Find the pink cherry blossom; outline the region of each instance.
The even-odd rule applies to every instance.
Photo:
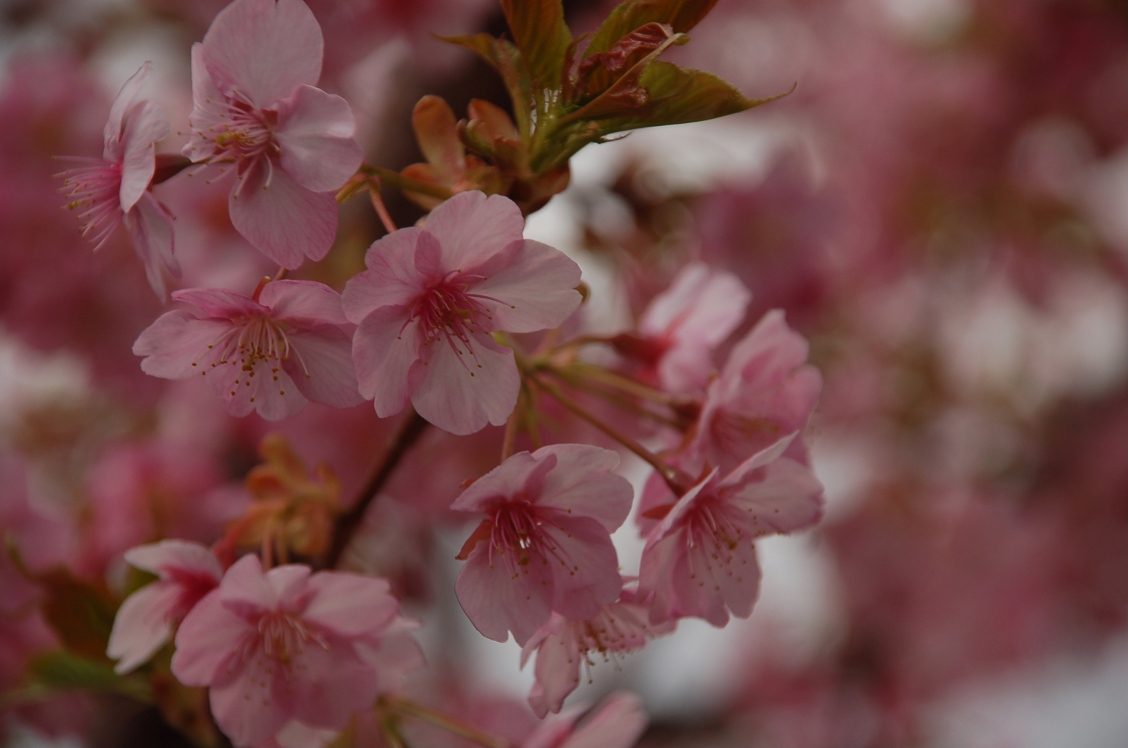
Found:
[[[176,637],[176,652],[171,663],[174,675],[185,685],[210,687],[210,704],[218,726],[239,746],[269,743],[294,720],[307,728],[342,729],[354,713],[372,707],[378,694],[403,675],[398,664],[387,674],[379,668],[386,638],[400,639],[409,624],[399,616],[400,606],[385,580],[340,572],[311,573],[307,566],[285,565],[264,572],[257,556],[249,555],[236,562],[224,576],[218,588],[207,595],[182,622]],[[421,662],[414,644],[414,664]]]
[[[577,727],[577,723],[584,715],[585,709],[581,707],[570,709],[554,718],[545,721],[521,742],[521,748],[631,748],[645,730],[649,721],[638,696],[628,692],[619,692],[611,695],[598,710],[594,710]]]
[[[621,587],[617,556],[609,535],[623,523],[633,502],[631,485],[613,472],[619,461],[617,453],[593,446],[562,444],[514,455],[474,483],[450,506],[458,511],[483,513],[487,516],[466,543],[458,558],[468,560],[456,583],[456,594],[471,623],[487,638],[505,642],[509,630],[522,646],[540,627],[548,622],[553,610],[577,621],[596,618],[604,605],[618,598]]]
[[[123,603],[116,616],[107,649],[107,657],[119,660],[114,670],[119,673],[129,672],[149,659],[170,639],[174,623],[179,622],[199,601],[219,584],[223,571],[217,559],[204,545],[180,540],[165,540],[158,543],[133,548],[125,553],[125,560],[133,566],[158,575],[158,580],[133,593]]]
[[[752,457],[722,479],[715,468],[675,502],[647,538],[640,565],[639,595],[654,594],[649,619],[655,623],[688,616],[700,617],[721,628],[728,623],[729,612],[744,619],[749,616],[758,594],[760,574],[753,541],[764,535],[789,532],[811,526],[822,516],[822,486],[805,465],[782,456],[794,438],[794,433]]]
[[[756,453],[805,426],[816,404],[823,383],[818,370],[807,364],[808,345],[805,339],[787,326],[782,310],[774,310],[764,316],[757,324],[734,348],[720,375],[709,387],[704,405],[696,427],[696,436],[689,449],[690,460],[701,459],[727,473]],[[801,441],[795,440],[788,455],[805,461],[806,453]]]
[[[188,289],[174,292],[173,299],[194,307],[165,313],[139,335],[132,352],[145,357],[140,366],[149,375],[178,380],[197,374],[206,377],[231,414],[242,417],[255,410],[266,420],[277,420],[297,414],[311,400],[343,409],[364,402],[357,389],[350,342],[352,327],[342,313],[340,297],[325,285],[309,281],[283,280],[267,283],[254,298],[221,289]]]
[[[751,294],[736,276],[724,271],[713,269],[703,263],[691,263],[681,270],[666,291],[654,298],[639,321],[639,333],[652,352],[652,369],[659,385],[668,391],[680,394],[691,394],[704,390],[713,370],[712,351],[728,337],[743,319]]]
[[[474,191],[458,194],[431,212],[425,228],[403,228],[375,242],[365,256],[368,269],[350,280],[343,294],[346,316],[358,324],[353,343],[362,394],[373,399],[376,412],[381,418],[399,413],[410,400],[419,415],[455,435],[477,432],[488,423],[503,425],[516,403],[520,382],[512,351],[496,343],[491,332],[532,332],[558,326],[578,307],[580,270],[572,260],[549,246],[522,238],[523,219],[517,205],[507,198]]]
[[[677,622],[671,620],[656,624],[649,623],[648,602],[639,599],[634,584],[624,588],[618,601],[603,606],[596,617],[586,620],[570,620],[556,613],[524,645],[521,656],[522,668],[533,653],[537,654],[535,669],[536,681],[528,698],[531,708],[542,719],[550,712],[559,712],[566,697],[579,686],[581,664],[589,671],[594,666],[593,655],[598,654],[604,661],[642,648],[649,639],[672,632]]]
[[[149,190],[156,168],[155,144],[170,134],[170,123],[158,105],[148,100],[138,100],[140,92],[151,71],[151,62],[145,62],[137,72],[126,81],[113,104],[104,131],[103,159],[68,157],[86,164],[64,172],[64,187],[72,199],[66,207],[81,210],[79,216],[83,221],[83,234],[95,242],[95,251],[102,247],[120,224],[124,223],[131,234],[135,250],[142,261],[151,287],[163,301],[167,296],[162,266],[178,279],[182,273],[174,255],[173,218],[167,209],[155,199]]]
[[[189,120],[193,132],[183,152],[193,161],[211,164],[233,164],[238,177],[228,199],[232,224],[252,245],[287,268],[298,268],[306,256],[318,261],[328,253],[336,235],[337,207],[333,192],[352,176],[363,160],[363,152],[354,140],[355,118],[346,100],[315,87],[320,76],[323,51],[322,31],[308,7],[299,0],[236,0],[217,15],[204,39],[192,48],[193,110]]]

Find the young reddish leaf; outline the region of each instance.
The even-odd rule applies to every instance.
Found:
[[[41,610],[44,618],[65,646],[76,653],[104,661],[107,644],[114,620],[115,606],[104,588],[74,577],[69,570],[58,568],[35,575],[34,580],[47,593],[41,603]]]
[[[429,163],[448,179],[453,179],[465,169],[465,154],[462,144],[458,138],[457,123],[454,113],[446,102],[438,96],[429,95],[424,97],[415,105],[412,115],[413,128],[422,153]]]
[[[576,71],[576,86],[574,96],[578,101],[599,95],[618,83],[630,72],[634,80],[624,81],[623,92],[628,99],[632,98],[628,89],[636,86],[642,68],[634,70],[635,66],[656,51],[662,50],[679,41],[669,25],[649,23],[626,35],[605,52],[589,55],[581,61]]]
[[[557,89],[560,85],[566,52],[572,40],[572,36],[564,20],[561,0],[502,0],[502,7],[515,41],[523,56],[534,85],[534,95],[545,89]]]
[[[692,29],[711,11],[718,0],[628,0],[613,10],[609,16],[596,32],[584,56],[607,51],[625,36],[647,24],[656,22],[669,25],[677,33],[684,33]]]

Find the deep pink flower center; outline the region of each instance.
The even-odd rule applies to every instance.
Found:
[[[444,340],[459,357],[464,367],[471,368],[465,356],[474,359],[474,368],[482,368],[475,355],[473,341],[474,335],[488,333],[492,316],[480,300],[491,298],[469,292],[469,286],[477,277],[451,273],[442,279],[432,282],[414,303],[411,319],[417,320],[425,346]]]
[[[122,219],[123,213],[119,196],[122,177],[122,167],[120,163],[106,161],[99,159],[77,159],[91,164],[63,172],[65,189],[71,199],[66,206],[69,210],[80,210],[79,217],[82,222],[82,234],[95,242],[97,249],[104,244]]]
[[[272,111],[257,110],[247,103],[236,100],[227,100],[225,108],[217,115],[224,123],[214,125],[199,133],[204,139],[214,143],[216,150],[212,160],[232,161],[240,164],[240,171],[245,170],[241,162],[251,162],[265,154],[275,153],[279,150],[274,138],[273,127],[277,119],[277,114]]]
[[[533,562],[546,563],[549,556],[555,557],[567,565],[567,561],[561,557],[559,546],[543,529],[544,522],[528,500],[518,500],[505,503],[495,511],[491,518],[490,537],[490,564],[496,555],[501,557],[509,570],[515,575],[524,571]]]
[[[178,585],[179,594],[175,605],[169,616],[176,620],[182,619],[204,596],[217,587],[219,582],[214,576],[194,570],[171,568],[164,571],[164,575],[169,581]]]
[[[280,611],[272,611],[261,616],[257,625],[257,640],[266,656],[287,665],[296,657],[300,656],[306,646],[312,644],[327,648],[327,643],[293,614]]]
[[[684,519],[687,527],[686,538],[688,549],[701,549],[711,565],[715,562],[723,566],[729,566],[734,560],[733,551],[744,541],[750,540],[750,536],[741,526],[740,517],[732,517],[733,511],[720,500],[715,497],[702,497]],[[690,559],[695,555],[690,553]]]

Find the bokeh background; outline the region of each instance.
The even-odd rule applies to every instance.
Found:
[[[798,88],[782,101],[714,122],[643,131],[582,151],[573,161],[572,186],[531,217],[527,233],[575,256],[594,292],[585,322],[596,331],[622,330],[687,259],[698,258],[731,269],[754,291],[750,320],[775,307],[807,338],[826,383],[808,438],[827,497],[826,518],[813,532],[761,542],[764,588],[753,616],[719,631],[694,620],[622,662],[597,664],[578,701],[624,687],[641,693],[652,720],[642,746],[1122,746],[1128,739],[1128,340],[1128,4],[1120,0],[722,0],[671,59],[719,74],[753,98]],[[129,347],[160,310],[123,235],[93,255],[63,203],[54,155],[98,156],[107,109],[121,84],[146,59],[156,68],[149,92],[182,130],[190,107],[189,49],[224,4],[221,0],[0,0],[0,525],[33,571],[65,566],[78,578],[120,588],[123,549],[165,535],[211,540],[246,498],[238,489],[263,434],[280,429],[308,462],[328,461],[351,495],[389,431],[366,406],[343,412],[315,406],[280,426],[227,417],[205,388],[143,377]],[[517,671],[518,648],[485,641],[470,628],[450,594],[463,530],[444,510],[462,480],[492,467],[498,434],[462,441],[431,432],[415,452],[418,465],[392,481],[351,564],[392,578],[409,611],[423,618],[430,673],[421,689],[506,733],[521,734],[534,719],[522,703],[532,675]],[[421,159],[410,128],[410,109],[423,94],[439,94],[462,116],[471,97],[509,105],[494,73],[429,33],[504,32],[504,19],[493,0],[308,0],[326,32],[324,88],[350,99],[370,163],[397,169]],[[67,692],[15,697],[30,658],[58,644],[37,610],[38,590],[6,558],[0,561],[0,732],[10,745],[184,744],[156,713],[118,696]],[[246,286],[272,269],[229,227],[225,189],[200,177],[158,186],[156,195],[174,212],[185,285]],[[338,286],[361,267],[363,251],[382,231],[370,205],[345,205],[337,247],[302,274]],[[573,32],[593,29],[612,5],[586,0],[564,3]],[[399,226],[419,218],[419,209],[389,193],[389,206]],[[630,526],[615,537],[624,557],[636,556],[641,543]],[[175,133],[159,150],[174,153],[185,140]]]

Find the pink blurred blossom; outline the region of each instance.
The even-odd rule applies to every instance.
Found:
[[[627,692],[613,693],[597,710],[592,710],[580,724],[576,723],[585,716],[583,707],[573,709],[547,720],[521,742],[521,748],[628,748],[634,744],[645,730],[649,720],[637,695]]]

